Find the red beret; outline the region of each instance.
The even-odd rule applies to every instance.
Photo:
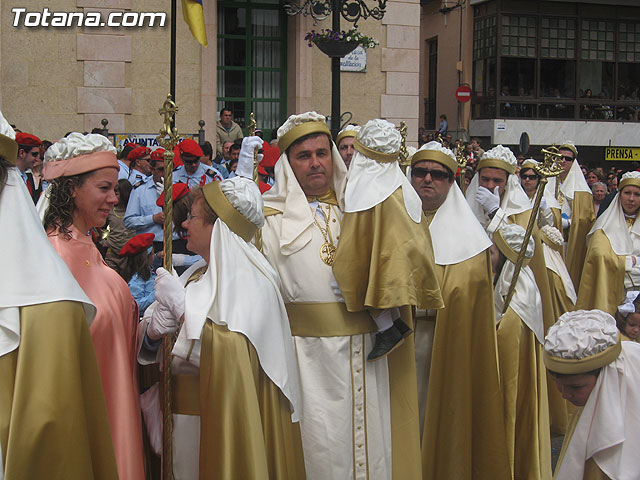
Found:
[[[122,248],[119,253],[119,255],[124,256],[132,256],[137,254],[145,250],[151,246],[153,242],[155,235],[152,233],[144,233],[135,236],[128,241]]]
[[[174,154],[174,169],[175,169],[183,165],[184,165],[184,163],[181,158],[180,155],[180,151],[177,145],[176,145],[173,150]]]
[[[150,155],[151,151],[149,147],[138,146],[138,147],[134,149],[128,154],[127,159],[130,161],[137,160],[147,155]]]
[[[260,163],[264,168],[270,167],[274,167],[279,158],[280,154],[279,149],[270,145],[266,142],[262,145],[263,154],[263,158]]]
[[[188,186],[184,183],[179,182],[174,184],[173,183],[172,193],[172,197],[174,203],[188,194],[189,190]],[[157,206],[164,207],[164,193],[161,193],[158,198],[156,202]]]
[[[177,145],[181,154],[193,155],[191,156],[200,157],[204,155],[204,154],[201,148],[198,143],[191,139],[184,139]]]
[[[125,144],[123,148],[129,148],[127,147],[134,149],[140,146],[139,144],[131,142],[129,142]]]
[[[163,155],[166,149],[162,148],[157,148],[151,152],[150,157],[151,161],[164,161],[164,159]]]
[[[261,194],[263,194],[267,191],[272,188],[272,186],[260,180],[258,186]]]
[[[40,139],[36,136],[28,133],[22,132],[18,132],[15,139],[16,143],[20,146],[33,147],[39,147],[42,143]]]

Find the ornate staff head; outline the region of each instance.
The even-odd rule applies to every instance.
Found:
[[[409,164],[410,153],[407,148],[406,144],[407,130],[407,126],[405,122],[401,121],[398,129],[401,135],[401,145],[399,151],[398,161],[400,165],[404,170]]]

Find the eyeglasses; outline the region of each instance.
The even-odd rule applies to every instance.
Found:
[[[561,156],[562,160],[566,161],[570,161],[570,162],[574,160],[574,158],[569,156]]]
[[[200,218],[200,216],[193,215],[190,213],[188,213],[187,216],[187,220],[191,220],[195,218]]]
[[[524,174],[521,174],[520,177],[521,179],[526,180],[535,180],[539,178],[536,174],[532,174],[528,175]]]
[[[413,168],[411,172],[412,177],[424,178],[429,174],[433,180],[444,180],[449,178],[449,173],[445,171],[441,170],[430,170],[425,168],[417,168]]]

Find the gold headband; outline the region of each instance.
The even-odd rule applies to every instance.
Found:
[[[398,156],[399,152],[389,154],[380,152],[365,146],[356,138],[354,142],[354,149],[367,157],[375,160],[381,163],[391,163],[398,160]]]
[[[577,150],[575,146],[570,144],[564,144],[560,146],[559,145],[558,150],[562,149],[566,149],[571,150],[574,154],[574,160],[577,159],[578,155],[578,154]]]
[[[311,121],[295,126],[281,137],[278,140],[278,147],[280,154],[285,153],[292,143],[293,143],[298,139],[314,133],[326,133],[331,139],[331,131],[325,122]]]
[[[534,169],[534,173],[535,171],[534,167],[539,165],[537,164],[539,163],[533,163],[532,159],[527,159],[529,160],[525,160],[521,165],[521,171],[525,170],[526,169]]]
[[[493,235],[493,240],[495,244],[503,255],[510,261],[516,265],[518,257],[518,252],[512,249],[507,243],[499,230],[497,230]],[[524,267],[528,265],[531,260],[532,259],[525,256],[522,266]]]
[[[545,350],[543,353],[543,360],[546,367],[550,371],[562,374],[580,374],[592,371],[612,363],[619,355],[622,349],[621,336],[618,334],[618,339],[616,344],[609,347],[595,355],[580,359],[567,359],[553,356]]]
[[[509,164],[503,160],[494,158],[483,158],[478,162],[477,169],[479,171],[483,168],[489,167],[490,168],[497,168],[501,169],[505,171],[509,174],[514,174],[516,170],[516,165]]]
[[[424,161],[431,161],[436,162],[442,165],[448,169],[455,174],[457,171],[459,166],[457,162],[449,155],[441,151],[435,150],[419,150],[412,156],[411,163],[412,168],[416,163]]]
[[[336,140],[336,145],[338,145],[343,138],[351,137],[355,138],[357,136],[358,132],[354,130],[345,130],[347,131],[340,132],[337,137]]]
[[[234,207],[223,193],[219,182],[215,181],[206,185],[202,188],[206,201],[220,219],[235,233],[249,243],[259,228],[246,218]]]
[[[0,156],[2,156],[12,165],[16,165],[18,149],[18,144],[13,140],[10,137],[0,134]]]
[[[622,191],[625,187],[630,186],[635,186],[640,188],[640,178],[626,178],[621,181],[618,188],[619,191]]]

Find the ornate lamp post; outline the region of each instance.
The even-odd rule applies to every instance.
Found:
[[[285,12],[291,16],[301,14],[305,16],[310,15],[314,20],[314,24],[332,15],[332,30],[336,32],[340,31],[340,16],[357,27],[358,20],[371,17],[379,21],[384,17],[387,0],[374,0],[378,4],[371,9],[367,4],[366,0],[306,0],[301,4],[287,1],[284,6]],[[350,51],[322,49],[331,59],[332,77],[331,128],[332,136],[336,137],[340,127],[340,59],[355,49],[358,44],[354,44]]]

